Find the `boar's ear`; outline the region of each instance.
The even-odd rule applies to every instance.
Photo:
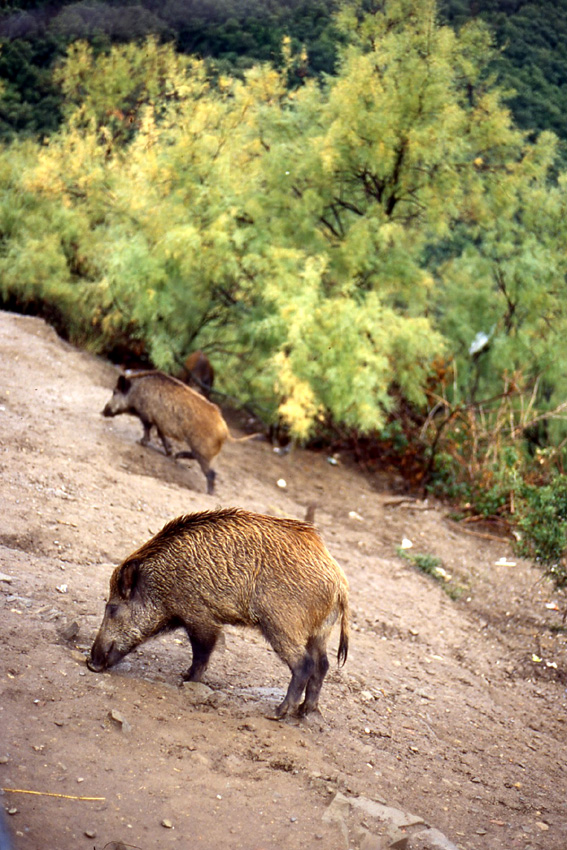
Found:
[[[124,375],[120,375],[118,379],[117,385],[117,389],[122,393],[127,393],[131,386],[131,381]]]
[[[140,592],[142,582],[141,575],[140,562],[135,559],[126,562],[121,568],[118,577],[118,590],[122,599],[131,600],[135,594]]]

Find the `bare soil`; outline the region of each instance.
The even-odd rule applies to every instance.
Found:
[[[384,848],[394,839],[367,812],[333,820],[324,816],[338,792],[351,800],[361,796],[412,813],[465,850],[563,850],[567,845],[567,645],[560,600],[535,566],[514,558],[510,543],[453,523],[445,505],[400,499],[342,459],[298,450],[281,457],[266,440],[226,444],[217,462],[217,493],[209,497],[198,465],[165,457],[160,446],[140,447],[140,421],[125,415],[109,421],[99,415],[117,378],[114,366],[65,344],[42,320],[2,313],[0,317],[0,785],[5,790],[1,800],[18,850],[120,847],[261,850]],[[322,691],[322,717],[276,722],[268,718],[287,687],[289,672],[253,630],[226,629],[225,645],[214,653],[205,681],[214,692],[203,699],[179,683],[190,662],[190,645],[179,631],[147,643],[107,674],[90,673],[84,660],[101,621],[110,572],[121,560],[176,515],[223,505],[304,519],[309,504],[317,504],[315,523],[350,580],[353,627],[349,659],[344,669],[333,664]],[[451,579],[437,582],[397,554],[404,537],[414,544],[409,553],[436,556]],[[333,633],[331,652],[336,653],[339,634]],[[227,413],[234,434],[240,423]]]

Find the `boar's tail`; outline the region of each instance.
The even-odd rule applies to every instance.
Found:
[[[348,594],[346,588],[340,587],[338,602],[341,620],[340,623],[340,638],[337,656],[337,660],[340,666],[345,664],[348,655],[349,637],[349,611]]]
[[[255,432],[251,434],[239,437],[234,437],[229,431],[228,436],[228,441],[236,443],[246,442],[253,439],[260,438],[265,438],[265,435],[261,432]]]

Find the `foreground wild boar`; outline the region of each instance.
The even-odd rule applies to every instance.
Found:
[[[127,413],[138,416],[142,422],[144,433],[140,444],[148,445],[152,425],[156,428],[167,455],[172,453],[167,437],[189,444],[190,451],[178,452],[175,457],[189,457],[197,460],[207,480],[207,494],[213,494],[215,473],[209,464],[220,451],[229,434],[227,425],[218,406],[210,402],[201,395],[180,381],[159,371],[149,371],[120,376],[111,398],[102,412],[107,417]]]
[[[261,515],[233,508],[193,514],[175,519],[116,568],[111,576],[109,597],[102,624],[93,645],[88,665],[96,673],[116,664],[134,648],[157,633],[184,626],[192,645],[192,663],[184,679],[199,682],[224,624],[252,626],[258,628],[293,674],[286,696],[275,712],[280,718],[291,712],[307,713],[317,708],[320,690],[329,665],[325,648],[333,625],[340,616],[339,664],[346,661],[348,649],[348,583],[338,563],[331,557],[314,526],[298,521]]]

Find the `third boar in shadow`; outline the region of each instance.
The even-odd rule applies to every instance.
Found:
[[[214,380],[214,369],[209,359],[205,353],[200,350],[191,353],[186,359],[182,370],[179,376],[182,381],[190,386],[195,388],[203,395],[209,399]]]

